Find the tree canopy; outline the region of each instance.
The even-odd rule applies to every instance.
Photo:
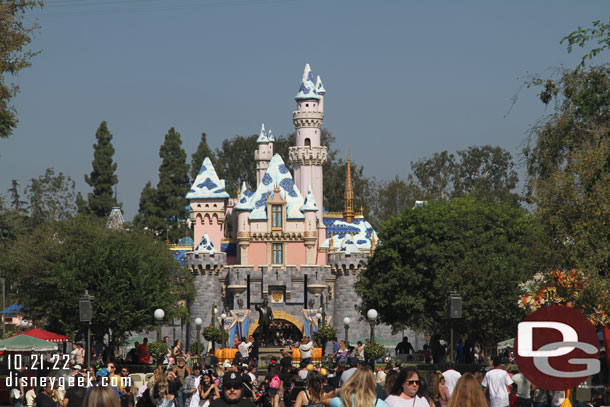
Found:
[[[178,310],[178,300],[189,298],[193,295],[192,278],[188,271],[182,270],[165,243],[141,233],[106,228],[104,219],[82,216],[63,222],[47,222],[40,225],[29,234],[19,236],[9,249],[0,255],[0,271],[3,276],[10,276],[19,295],[19,301],[37,321],[42,321],[47,328],[61,331],[69,335],[83,327],[79,321],[78,300],[86,290],[95,297],[93,302],[94,314],[92,325],[94,332],[101,333],[112,331],[114,338],[119,338],[127,331],[139,330],[152,327],[154,323],[153,313],[156,308],[163,308],[169,316]]]
[[[530,219],[524,210],[515,208],[504,202],[490,202],[467,197],[450,200],[431,201],[420,207],[404,210],[399,217],[384,223],[378,231],[380,243],[370,259],[367,268],[360,274],[356,289],[363,299],[362,309],[374,308],[379,311],[381,320],[398,328],[409,327],[434,333],[449,326],[446,307],[447,295],[454,289],[463,297],[463,318],[456,323],[458,332],[468,332],[471,337],[487,345],[513,334],[517,324],[523,316],[517,305],[520,284],[531,276],[530,249],[536,237]]]
[[[112,135],[108,130],[106,121],[103,121],[96,132],[97,143],[93,145],[94,151],[94,158],[92,162],[92,172],[84,177],[87,184],[93,188],[93,192],[88,194],[88,202],[89,210],[98,217],[107,217],[110,213],[113,207],[119,206],[112,187],[118,183],[118,178],[116,174],[117,165],[113,160],[113,156],[115,151],[112,142]]]
[[[39,52],[25,49],[31,42],[33,33],[40,27],[36,22],[29,26],[24,23],[25,13],[29,10],[43,6],[43,1],[27,0],[3,0],[0,4],[0,138],[6,138],[11,135],[18,122],[16,111],[9,102],[18,92],[19,88],[8,81],[7,75],[15,76],[23,69],[31,65],[30,59]]]
[[[69,219],[76,214],[77,207],[76,205],[75,182],[69,177],[60,172],[56,176],[54,169],[48,168],[44,175],[31,179],[30,183],[26,189],[26,193],[28,198],[31,221],[36,224],[52,220],[56,221]]]

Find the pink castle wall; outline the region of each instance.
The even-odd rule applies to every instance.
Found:
[[[267,244],[263,242],[257,242],[249,244],[248,253],[248,264],[253,265],[265,265],[269,263],[267,260]]]
[[[306,264],[306,251],[304,243],[295,242],[291,242],[284,245],[287,256],[285,260],[284,264],[297,265]]]
[[[195,221],[194,232],[194,248],[196,248],[204,234],[208,234],[216,250],[220,251],[224,231],[222,225],[218,225],[218,218],[216,214],[213,214],[211,218],[209,214],[205,214],[202,219],[201,215],[198,214]]]

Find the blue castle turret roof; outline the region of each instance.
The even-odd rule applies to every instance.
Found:
[[[225,180],[220,180],[208,156],[206,157],[203,162],[199,172],[185,199],[218,198],[229,198],[229,194],[225,190]]]
[[[313,74],[312,76],[310,65],[306,64],[303,75],[302,81],[297,94],[295,97],[295,100],[319,100],[320,98],[316,92],[316,88],[313,81]]]

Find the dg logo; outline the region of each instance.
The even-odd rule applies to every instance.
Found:
[[[599,350],[599,341],[594,327],[580,311],[561,305],[554,305],[539,309],[528,316],[524,321],[519,324],[514,343],[516,362],[520,371],[532,383],[545,390],[566,390],[577,386],[584,381],[587,377],[600,371]]]

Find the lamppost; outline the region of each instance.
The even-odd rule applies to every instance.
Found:
[[[161,337],[161,323],[164,317],[165,317],[165,313],[163,309],[159,308],[154,311],[154,317],[156,321],[157,329],[157,341],[160,342],[162,338]]]
[[[349,326],[351,322],[351,320],[349,317],[345,317],[343,320],[345,332],[345,343],[346,347],[349,346],[348,334]]]
[[[453,323],[453,319],[458,319],[462,317],[462,298],[457,292],[453,291],[449,294],[448,301],[448,311],[450,319],[451,330],[450,331],[450,347],[451,345],[450,358],[451,362],[454,362],[454,340]]]
[[[91,350],[90,339],[90,335],[92,315],[92,307],[91,303],[94,298],[94,296],[89,295],[88,290],[85,290],[85,294],[79,299],[79,310],[80,322],[87,322],[87,341],[86,339],[87,347],[86,351],[87,359],[87,367],[91,366],[90,356]]]
[[[367,317],[369,321],[370,325],[370,341],[371,343],[375,341],[375,326],[378,313],[375,309],[369,309],[367,313]]]
[[[228,316],[223,312],[221,315],[221,329],[222,343],[223,349],[226,348],[225,333],[224,329],[225,319]]]
[[[201,327],[203,322],[201,318],[197,317],[194,322],[195,322],[196,328],[196,340],[198,353],[201,353],[199,347],[201,342],[200,339],[200,335]]]
[[[212,317],[211,326],[214,327],[215,327],[215,323],[216,313],[218,312],[216,306],[214,305],[212,305]]]

